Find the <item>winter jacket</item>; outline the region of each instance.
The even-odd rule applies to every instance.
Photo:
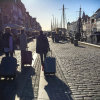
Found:
[[[41,34],[37,37],[36,46],[36,53],[40,53],[38,54],[43,53],[47,53],[48,52],[49,46],[48,40],[46,36],[42,34]]]

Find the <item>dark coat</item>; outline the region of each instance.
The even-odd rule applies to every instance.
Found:
[[[36,53],[40,53],[38,54],[43,53],[47,53],[48,52],[49,46],[48,40],[46,36],[42,34],[41,34],[37,37],[36,46]]]
[[[9,37],[11,36],[10,33],[5,33],[3,36],[3,41],[2,39],[3,44],[3,48],[9,48]]]
[[[24,33],[20,35],[20,49],[22,50],[26,50],[27,46],[27,37],[25,33]]]

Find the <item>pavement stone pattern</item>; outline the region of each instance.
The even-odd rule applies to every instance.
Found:
[[[15,55],[14,55],[17,60],[17,62],[19,65],[17,71],[17,76],[15,80],[13,81],[0,81],[0,96],[0,100],[1,100],[5,99],[3,100],[37,100],[38,94],[39,83],[40,73],[40,69],[41,67],[39,55],[38,55],[36,60],[35,61],[34,66],[27,66],[23,67],[22,71],[21,68],[21,62],[20,51],[15,51]],[[32,41],[28,44],[28,45],[29,48],[27,49],[33,52],[34,55],[36,43],[35,41],[36,40]],[[0,56],[0,62],[1,60],[4,55],[2,56]],[[2,99],[1,98],[4,98]]]
[[[89,46],[79,45],[81,46],[75,47],[73,44],[69,43],[52,43],[51,39],[49,39],[50,47],[53,52],[53,56],[55,57],[57,62],[56,63],[57,70],[56,75],[57,76],[53,77],[52,76],[45,79],[49,82],[49,87],[51,87],[52,88],[45,87],[49,95],[50,99],[51,100],[95,100],[100,100],[100,49]],[[5,100],[37,100],[38,94],[39,83],[40,73],[41,64],[40,63],[39,55],[38,55],[36,60],[34,66],[25,66],[21,72],[20,61],[20,51],[16,51],[15,56],[17,59],[19,66],[18,65],[17,78],[16,77],[15,81],[1,81],[0,84],[0,97],[2,97],[2,94],[6,95],[5,98]],[[34,54],[35,48],[35,40],[32,42],[31,42],[28,44],[29,50],[33,51],[33,55]],[[1,57],[0,60],[3,58],[0,56]],[[55,90],[56,92],[52,91]]]
[[[56,58],[56,74],[55,75],[53,74],[44,75],[43,71],[41,69],[40,78],[39,89],[38,100],[72,100],[71,96],[71,92],[67,84],[65,84],[66,82],[66,78],[65,78],[60,66]],[[55,57],[53,52],[52,57]],[[51,56],[50,53],[47,55]]]
[[[57,60],[56,58],[56,72],[55,76],[53,75],[49,75],[48,77],[48,74],[45,78],[48,83],[47,86],[44,87],[46,92],[47,92],[48,96],[49,96],[49,100],[72,100],[70,88],[69,90],[69,87],[67,83],[66,85],[67,81],[66,83],[66,78],[65,78],[63,73],[61,69],[61,66],[60,66],[58,61]],[[53,57],[55,57],[54,55]],[[41,100],[43,100],[42,98]]]
[[[80,45],[77,47],[76,48],[73,44],[69,43],[65,42],[67,43],[62,42],[60,43],[53,43],[50,38],[49,41],[51,47],[50,47],[54,54],[57,59],[63,74],[63,77],[65,77],[65,78],[61,78],[62,82],[64,80],[66,85],[68,85],[71,91],[71,96],[73,99],[74,100],[100,100],[100,49],[98,48],[93,47],[84,45]],[[57,75],[59,76],[60,74],[58,73]]]

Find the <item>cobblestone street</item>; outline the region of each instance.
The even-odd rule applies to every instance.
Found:
[[[0,0],[0,100],[100,100],[100,0]]]
[[[81,45],[77,47],[70,43],[63,43],[65,42],[57,43],[53,43],[50,38],[49,41],[53,56],[56,58],[56,74],[53,78],[53,76],[49,77],[49,76],[44,79],[49,83],[44,88],[47,93],[48,97],[49,95],[49,100],[94,100],[100,100],[100,49],[98,48],[93,47],[84,45]],[[13,81],[1,81],[0,84],[0,97],[4,96],[4,100],[37,100],[38,97],[40,77],[40,70],[41,66],[39,57],[37,54],[36,61],[34,58],[33,62],[35,60],[34,64],[31,65],[33,66],[25,66],[21,72],[20,59],[20,51],[16,51],[15,53],[15,57],[17,58],[18,67],[17,76],[15,80]],[[32,50],[34,56],[35,52],[35,40],[28,44],[28,50]],[[41,100],[43,100],[43,98],[38,99]],[[2,56],[0,59],[1,60]]]
[[[68,84],[72,93],[72,96],[74,100],[100,100],[100,49],[89,46],[83,45],[79,45],[81,46],[75,47],[73,44],[69,43],[52,43],[51,41],[51,48],[53,51],[59,63],[64,76],[66,80],[66,84]],[[63,82],[63,79],[62,80]]]

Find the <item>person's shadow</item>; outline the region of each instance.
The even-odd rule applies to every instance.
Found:
[[[32,78],[35,74],[35,69],[31,66],[25,66],[24,68],[23,66],[21,73],[19,73],[19,78],[18,76],[16,80],[17,82],[17,87],[16,92],[17,96],[21,99],[19,100],[29,100],[27,99],[32,100],[34,99],[34,87],[32,85]]]
[[[45,88],[45,89],[48,95],[50,100],[72,100],[71,96],[71,92],[68,86],[61,80],[56,76],[52,75],[54,76],[45,76],[45,78],[48,83],[47,87],[46,85]]]
[[[6,57],[3,57],[1,61],[0,68],[0,100],[12,100],[12,98],[15,93],[16,88],[16,84],[14,79],[16,74],[17,63],[17,59],[13,57],[8,57],[10,56]]]
[[[21,72],[17,71],[16,72],[16,76],[15,80],[0,80],[0,100],[16,100],[18,97],[18,100],[29,100],[27,99],[32,100],[34,99],[34,89],[32,85],[32,76],[36,75],[35,74],[35,69],[31,66],[26,66],[25,68],[24,66]],[[11,64],[13,62],[10,62],[10,66]],[[3,60],[5,60],[4,58]],[[9,68],[9,65],[8,66]]]
[[[14,78],[16,74],[16,70],[18,65],[17,64],[17,59],[16,58],[7,56],[8,57],[3,57],[1,61],[0,68],[0,81],[2,77],[6,79],[7,79],[10,78],[8,79]]]
[[[76,47],[82,48],[86,48],[86,47],[79,45]]]

